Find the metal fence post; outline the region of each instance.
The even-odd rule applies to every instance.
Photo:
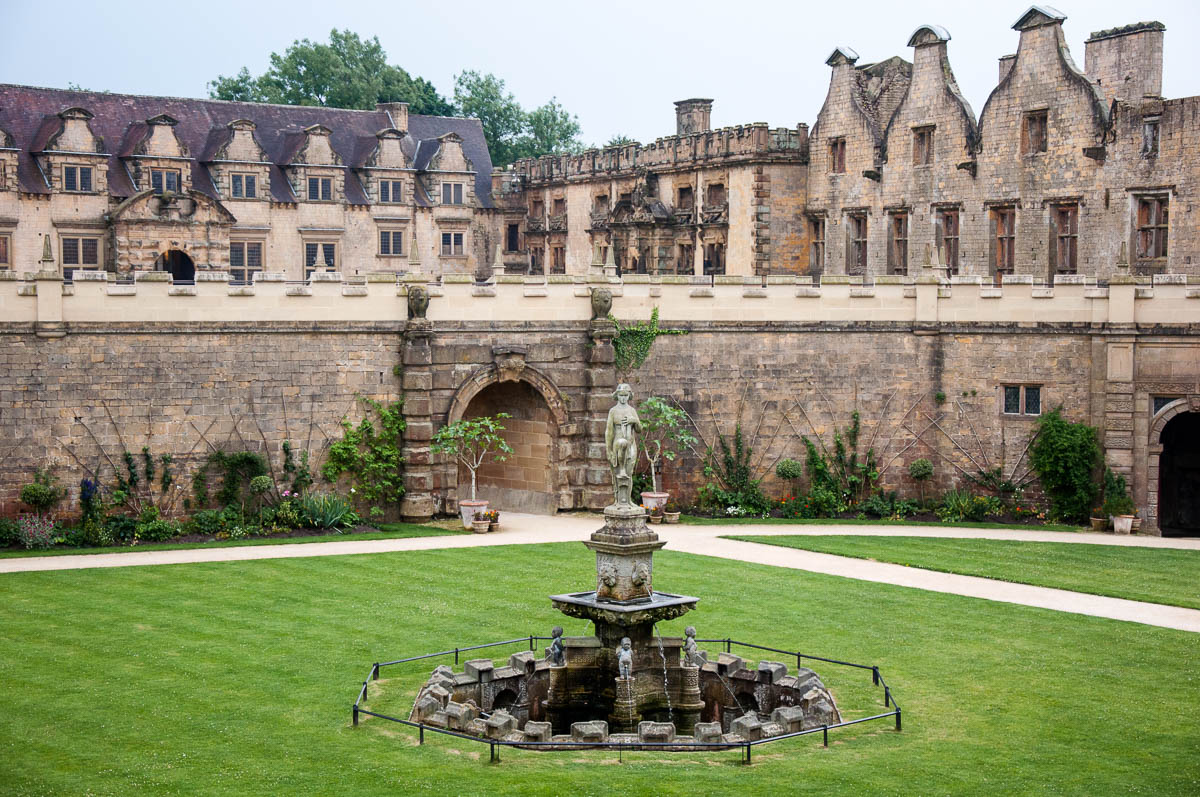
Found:
[[[371,679],[373,680],[378,680],[379,676],[379,663],[377,662],[373,664]]]
[[[885,686],[885,707],[890,707],[891,703],[890,692],[890,687]]]
[[[750,743],[746,743],[746,758],[745,763],[747,766],[751,765],[752,747]]]
[[[901,711],[898,706],[895,711],[895,731],[901,731],[902,729]]]
[[[459,662],[459,650],[456,646],[455,651],[455,665],[457,666]]]
[[[873,685],[878,687],[879,683],[879,670],[878,666],[872,666],[873,680]]]
[[[827,748],[828,746],[828,726],[827,724],[823,726],[823,746]]]
[[[359,710],[357,704],[352,707],[352,727],[358,727],[359,721]]]
[[[419,724],[419,744],[423,745],[424,741],[424,728],[423,724]]]

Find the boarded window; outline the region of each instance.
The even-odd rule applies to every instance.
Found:
[[[678,189],[678,195],[677,208],[680,210],[692,210],[694,203],[694,194],[692,186],[683,186]]]
[[[844,138],[836,138],[829,141],[829,150],[830,172],[835,173],[845,173],[845,159],[846,143]]]
[[[928,126],[913,129],[913,165],[928,165],[933,163],[933,144],[934,126]]]
[[[602,195],[598,195],[594,198],[593,207],[593,212],[597,214],[604,214],[608,213],[609,207],[609,199],[608,195],[604,194]]]
[[[1143,157],[1154,157],[1158,154],[1159,146],[1159,118],[1152,119],[1144,119],[1142,127],[1142,146],[1141,153]]]
[[[532,200],[530,215],[535,218],[542,218],[545,214],[545,206],[543,200],[539,199]]]
[[[565,247],[561,246],[555,246],[551,248],[552,258],[552,273],[557,274],[565,274]]]
[[[678,252],[676,266],[676,274],[692,274],[694,269],[694,246],[690,244],[679,244],[677,248]]]
[[[1046,152],[1048,141],[1048,112],[1043,110],[1026,113],[1022,133],[1022,152],[1028,154]]]
[[[726,200],[726,191],[723,183],[710,183],[706,189],[706,204],[709,206],[719,206],[725,204]]]
[[[936,243],[942,253],[944,263],[948,268],[950,274],[959,274],[959,225],[960,217],[958,209],[942,209],[937,212],[936,223]]]
[[[1145,260],[1163,258],[1167,258],[1169,201],[1166,195],[1137,197],[1136,236],[1136,251],[1138,259]]]
[[[809,273],[814,276],[822,274],[825,266],[825,236],[826,230],[824,218],[810,218],[808,222],[810,242],[810,262]]]
[[[888,268],[890,274],[906,274],[908,270],[908,238],[909,218],[907,212],[896,212],[891,215],[890,222],[890,231],[888,251]]]
[[[997,208],[992,211],[992,218],[994,241],[994,251],[993,268],[996,275],[1014,274],[1015,261],[1015,208]]]
[[[540,247],[532,247],[530,253],[530,274],[542,274],[544,269],[544,250]]]
[[[848,240],[846,265],[848,274],[855,275],[865,275],[867,268],[867,218],[865,214],[855,213],[847,216],[847,232]]]
[[[553,216],[561,216],[566,214],[566,202],[565,198],[557,198],[553,200]]]
[[[1052,266],[1057,274],[1075,274],[1077,269],[1078,231],[1078,205],[1056,205],[1052,209]]]
[[[519,224],[508,224],[506,231],[506,251],[511,252],[519,251]]]

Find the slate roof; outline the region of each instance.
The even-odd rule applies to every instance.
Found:
[[[229,137],[228,122],[243,118],[256,123],[255,135],[271,160],[272,199],[281,202],[296,202],[280,166],[288,163],[304,140],[303,129],[318,123],[332,130],[331,145],[346,164],[361,164],[379,131],[394,126],[387,112],[101,93],[0,84],[0,127],[13,135],[13,146],[19,148],[18,176],[22,191],[41,194],[50,192],[31,154],[43,150],[47,142],[62,126],[57,114],[70,107],[81,107],[95,116],[88,122],[95,134],[104,140],[103,152],[109,156],[109,194],[121,200],[136,193],[120,157],[129,155],[145,134],[146,120],[165,112],[178,121],[174,132],[192,154],[193,188],[217,197],[206,163]],[[491,192],[492,164],[480,121],[476,119],[410,115],[408,128],[426,165],[438,147],[437,138],[453,131],[463,139],[463,151],[476,170],[475,194],[483,208],[493,207]],[[367,197],[355,173],[347,168],[347,202],[367,205]]]

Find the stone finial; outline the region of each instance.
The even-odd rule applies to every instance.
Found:
[[[1127,250],[1127,242],[1122,241],[1120,245],[1119,252],[1116,264],[1117,268],[1126,273],[1130,267]]]
[[[410,266],[419,267],[421,263],[420,251],[417,233],[415,226],[412,232],[411,244],[409,252],[409,262]]]
[[[607,250],[604,266],[604,274],[606,278],[617,278],[614,250],[614,246],[610,245]]]
[[[49,235],[43,235],[43,249],[42,256],[39,262],[43,264],[51,264],[55,263],[52,251],[51,236]]]

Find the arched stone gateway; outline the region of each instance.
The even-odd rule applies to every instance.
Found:
[[[195,278],[195,264],[191,257],[185,252],[178,249],[171,249],[160,255],[156,264],[156,270],[166,271],[170,273],[174,282],[192,282]]]
[[[523,347],[497,347],[494,351],[495,363],[478,371],[459,388],[452,401],[446,417],[447,424],[466,418],[507,413],[512,417],[505,420],[505,439],[514,450],[506,462],[487,462],[477,473],[478,498],[489,500],[498,509],[549,514],[572,505],[568,470],[563,452],[563,441],[580,433],[576,426],[570,423],[564,396],[547,376],[524,362]],[[466,499],[470,475],[461,465],[447,473],[449,487],[465,486],[457,494],[457,499]]]
[[[1191,399],[1180,399],[1165,406],[1154,416],[1149,443],[1149,468],[1147,513],[1163,536],[1200,536],[1200,396]]]

